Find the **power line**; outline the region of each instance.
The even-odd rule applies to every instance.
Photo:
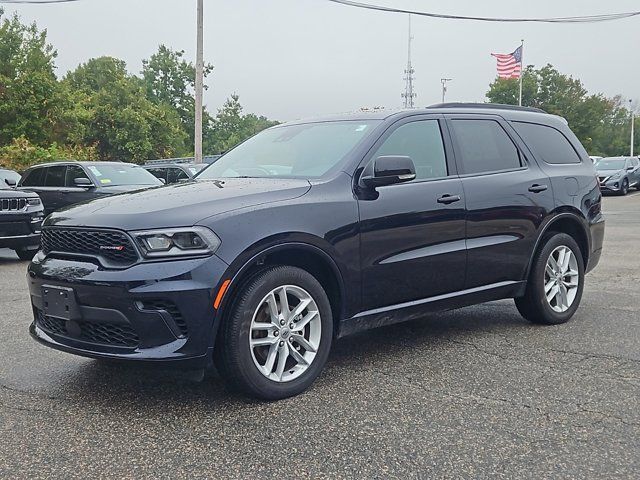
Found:
[[[482,17],[466,16],[445,14],[408,10],[365,3],[349,0],[327,0],[327,1],[347,6],[390,13],[401,13],[440,19],[481,21],[486,22],[535,23],[592,23],[616,20],[633,17],[640,15],[640,11],[606,14],[581,16],[563,17],[537,18],[514,18]]]
[[[81,0],[0,0],[0,4],[48,4],[67,3],[76,2]]]

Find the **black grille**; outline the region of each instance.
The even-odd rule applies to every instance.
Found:
[[[188,333],[188,327],[178,307],[173,302],[165,300],[146,300],[142,302],[143,310],[156,310],[154,311],[162,310],[166,311],[171,316],[181,332],[182,336],[186,337]]]
[[[109,264],[115,266],[131,266],[138,260],[138,255],[130,239],[126,234],[115,231],[51,228],[45,228],[42,232],[41,242],[42,248],[45,254],[53,252],[72,254],[88,255],[104,259]]]
[[[131,347],[136,347],[139,342],[138,336],[132,328],[126,325],[121,325],[102,323],[91,323],[85,322],[80,324],[81,328],[81,338],[93,343]]]
[[[0,237],[24,236],[32,234],[31,228],[28,223],[24,222],[0,222]]]
[[[27,205],[27,198],[9,198],[11,199],[4,198],[0,198],[0,211],[15,211],[24,210]]]
[[[135,331],[128,325],[104,323],[97,323],[81,322],[77,324],[76,328],[68,328],[68,322],[64,320],[48,316],[38,310],[36,316],[36,322],[39,328],[48,333],[97,344],[112,346],[136,348],[139,343],[139,338]],[[80,334],[72,333],[78,331],[78,325]]]

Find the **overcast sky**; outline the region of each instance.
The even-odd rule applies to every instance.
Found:
[[[283,121],[304,117],[351,111],[372,106],[399,107],[404,86],[403,73],[407,59],[407,16],[354,9],[321,0],[205,0],[205,59],[216,67],[207,81],[210,88],[204,100],[213,113],[231,93],[238,93],[245,110]],[[525,39],[525,63],[540,66],[550,62],[562,72],[580,78],[590,91],[640,99],[640,17],[598,24],[570,25],[504,24],[413,18],[417,105],[424,106],[440,101],[440,77],[452,77],[447,101],[483,101],[488,86],[495,76],[495,63],[490,52],[510,53]],[[142,59],[150,56],[160,44],[185,51],[190,59],[195,58],[195,0],[82,0],[76,3],[53,5],[3,5],[7,13],[18,12],[25,21],[34,21],[48,30],[49,40],[58,50],[58,75],[93,57],[108,55],[126,60],[130,72],[139,73]],[[374,3],[434,12],[482,16],[558,16],[595,14],[640,10],[638,0],[535,0],[365,0]]]

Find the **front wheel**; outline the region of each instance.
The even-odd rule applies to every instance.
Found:
[[[276,400],[299,394],[308,388],[319,375],[326,363],[332,343],[333,323],[330,302],[321,284],[309,273],[296,267],[280,266],[268,269],[256,275],[242,288],[234,302],[229,315],[224,321],[217,346],[216,362],[222,376],[230,383],[250,395],[266,400]]]
[[[628,194],[629,190],[629,183],[628,179],[625,178],[622,183],[620,191],[620,193],[622,196],[626,196]]]
[[[580,249],[574,239],[568,235],[561,233],[547,235],[544,240],[543,246],[534,260],[524,296],[515,300],[517,308],[524,318],[534,323],[552,325],[565,323],[571,319],[580,304],[584,285],[584,262]]]
[[[33,250],[25,249],[17,249],[15,251],[20,260],[25,261],[31,261],[37,252],[37,249],[31,249]]]

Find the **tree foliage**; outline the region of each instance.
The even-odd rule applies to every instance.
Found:
[[[32,164],[47,161],[67,159],[131,161],[141,163],[149,159],[193,155],[195,121],[195,100],[194,96],[195,70],[193,64],[185,60],[183,51],[174,51],[163,45],[150,58],[143,61],[141,76],[130,74],[124,61],[109,57],[94,58],[80,65],[59,80],[55,73],[56,50],[47,41],[46,31],[40,31],[35,24],[23,25],[17,15],[6,19],[0,7],[0,164],[21,170]],[[263,117],[244,115],[237,96],[233,96],[215,117],[204,109],[203,122],[205,154],[211,154],[226,150],[273,123]],[[205,65],[205,74],[211,74],[213,66]]]
[[[550,113],[564,117],[587,150],[593,155],[607,156],[628,154],[630,141],[630,112],[623,106],[621,97],[608,98],[601,94],[589,94],[581,81],[561,73],[550,64],[538,69],[528,65],[523,76],[523,106],[536,107]],[[496,79],[489,87],[487,98],[491,103],[518,105],[519,85],[518,80]]]

